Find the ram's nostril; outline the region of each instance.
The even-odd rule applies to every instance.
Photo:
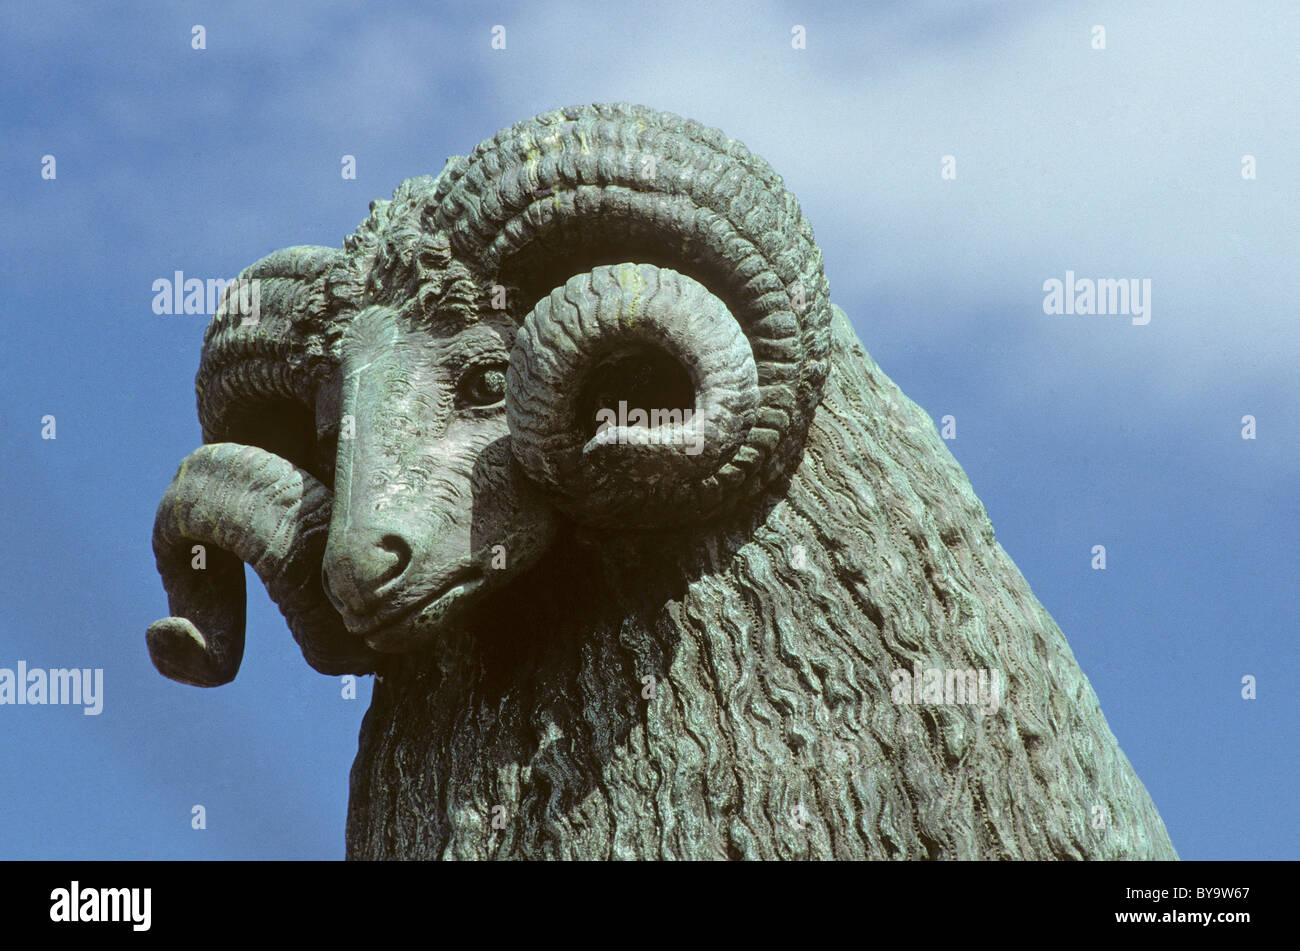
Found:
[[[381,579],[381,583],[389,581],[403,574],[411,562],[412,552],[409,543],[401,536],[394,534],[386,534],[380,540],[380,547],[394,557],[394,561],[383,575]]]
[[[326,553],[322,576],[326,592],[333,604],[341,611],[357,615],[370,614],[379,608],[392,583],[404,576],[412,561],[412,547],[404,537],[390,531],[371,529],[352,532],[336,546],[332,541]]]

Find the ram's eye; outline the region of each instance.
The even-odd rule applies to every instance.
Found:
[[[484,407],[495,405],[503,400],[506,392],[506,366],[502,364],[494,364],[474,369],[464,378],[460,386],[461,397],[469,405]]]

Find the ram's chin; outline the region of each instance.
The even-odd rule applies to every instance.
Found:
[[[373,650],[388,653],[403,653],[419,650],[432,644],[441,631],[460,624],[467,618],[473,606],[478,603],[485,583],[481,576],[463,581],[427,600],[407,614],[362,635],[364,643]]]

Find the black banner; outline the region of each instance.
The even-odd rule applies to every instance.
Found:
[[[0,912],[8,933],[77,931],[86,937],[101,934],[227,937],[260,934],[270,925],[299,936],[373,936],[414,926],[434,941],[483,925],[553,930],[558,922],[585,928],[598,923],[649,935],[675,919],[717,919],[722,927],[739,929],[819,925],[862,935],[895,933],[941,940],[1137,932],[1147,937],[1207,934],[1226,941],[1256,929],[1282,927],[1280,908],[1296,871],[1294,863],[1200,862],[1133,864],[963,863],[941,864],[827,863],[813,865],[684,863],[596,864],[305,863],[5,862]]]

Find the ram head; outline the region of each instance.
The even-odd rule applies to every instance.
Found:
[[[795,469],[827,375],[831,310],[820,252],[796,201],[769,165],[714,129],[646,108],[618,105],[566,108],[517,124],[448,163],[439,176],[407,180],[337,249],[298,246],[275,252],[244,271],[207,329],[196,387],[204,444],[184,461],[157,511],[153,544],[173,615],[151,624],[146,637],[154,665],[170,678],[205,687],[230,682],[239,668],[244,642],[243,561],[259,574],[313,668],[330,674],[372,672],[387,654],[419,650],[470,618],[566,539],[579,544],[618,535],[698,531],[731,509],[756,504]],[[239,286],[258,281],[256,312],[240,304]]]

